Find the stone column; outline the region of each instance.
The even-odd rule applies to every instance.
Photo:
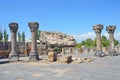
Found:
[[[116,27],[117,26],[111,25],[106,27],[106,31],[108,31],[109,35],[110,46],[109,53],[110,56],[116,56],[117,54],[114,48],[114,34]]]
[[[36,22],[31,22],[27,25],[30,27],[31,35],[31,52],[29,54],[29,61],[35,61],[39,60],[39,56],[37,50],[36,37],[36,32],[38,29],[39,28],[39,24]]]
[[[103,51],[102,50],[102,45],[101,36],[101,32],[103,28],[103,25],[99,24],[94,26],[93,25],[93,30],[95,30],[96,35],[96,39],[97,49],[94,55],[100,57],[104,57],[105,55]]]
[[[18,28],[18,24],[13,22],[9,24],[9,26],[11,34],[11,51],[9,55],[9,61],[11,62],[15,62],[19,60],[18,53],[17,55],[16,48],[16,35]]]

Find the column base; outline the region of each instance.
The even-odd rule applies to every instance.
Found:
[[[19,57],[18,54],[12,53],[10,53],[9,56],[9,62],[18,62],[19,61]]]
[[[105,55],[105,53],[101,50],[97,50],[94,55],[95,56],[100,57],[104,57]]]
[[[115,49],[110,49],[109,52],[109,54],[107,55],[112,56],[117,56],[117,51],[116,53]]]
[[[30,52],[29,55],[29,60],[27,61],[38,61],[39,60],[39,56],[37,52]]]

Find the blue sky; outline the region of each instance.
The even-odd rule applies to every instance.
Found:
[[[8,25],[11,22],[17,22],[19,25],[19,30],[20,32],[25,31],[25,34],[27,39],[30,38],[30,31],[28,26],[28,22],[35,21],[39,22],[40,26],[39,25],[39,30],[50,31],[62,32],[67,34],[69,35],[73,35],[77,36],[78,35],[79,37],[77,37],[78,41],[79,41],[85,38],[80,38],[81,35],[85,35],[89,34],[91,38],[92,37],[93,37],[90,33],[95,32],[92,30],[92,26],[96,24],[102,24],[104,25],[104,29],[102,32],[102,34],[106,34],[107,33],[105,29],[106,26],[109,25],[116,25],[117,27],[116,34],[119,34],[117,37],[120,37],[120,5],[120,0],[0,0],[0,27],[2,27],[2,29],[6,28],[8,32],[9,33],[10,33]]]

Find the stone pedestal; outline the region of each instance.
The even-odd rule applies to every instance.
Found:
[[[54,51],[50,51],[49,53],[48,51],[48,61],[52,62],[57,60],[57,55]]]
[[[120,52],[120,47],[119,45],[117,52],[118,51],[119,54]]]
[[[62,48],[62,50],[61,54],[63,54],[64,56],[65,52],[65,48]]]
[[[108,26],[106,28],[107,32],[108,30],[109,36],[110,45],[109,54],[111,56],[116,56],[117,54],[117,53],[114,48],[114,32],[116,28],[116,26],[112,25]]]
[[[103,52],[106,53],[107,53],[108,49],[107,51],[107,47],[102,47]]]
[[[71,63],[72,61],[72,56],[70,55],[65,55],[57,58],[59,59],[57,60],[58,62],[67,63]]]
[[[36,37],[36,32],[38,29],[39,28],[39,24],[36,22],[31,22],[27,25],[30,27],[31,35],[31,52],[29,54],[29,61],[35,61],[39,60],[39,56],[37,50]]]
[[[11,34],[11,51],[9,55],[9,61],[11,62],[15,62],[19,60],[19,57],[16,51],[16,35],[18,28],[18,24],[13,22],[14,23],[10,23],[9,26]]]
[[[72,48],[69,48],[69,53],[72,54],[73,52]]]
[[[78,54],[79,52],[81,55],[82,51],[82,48],[79,48],[78,50]]]
[[[95,30],[96,36],[96,40],[97,44],[96,42],[97,46],[97,49],[94,55],[100,57],[104,57],[105,55],[103,51],[102,52],[102,47],[101,36],[101,32],[103,28],[103,25],[99,24],[94,26],[93,25],[93,30]]]
[[[109,52],[109,56],[117,56],[117,53],[115,49],[110,49]]]

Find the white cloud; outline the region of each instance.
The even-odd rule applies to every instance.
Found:
[[[88,38],[94,39],[95,37],[95,33],[93,32],[88,32],[88,33],[76,35],[72,35],[76,40],[77,42],[81,42],[82,40],[86,40]]]
[[[88,33],[76,35],[70,35],[73,36],[75,38],[78,43],[82,41],[82,40],[86,40],[88,38],[94,39],[96,35],[95,32],[88,32]],[[114,35],[115,39],[120,41],[120,32],[116,33],[114,33]],[[109,38],[109,34],[107,33],[102,34],[100,35],[104,35],[108,38]]]
[[[103,33],[105,34],[101,34],[107,37],[108,38],[109,38],[109,34],[107,33]]]
[[[120,32],[116,33],[114,33],[114,37],[115,39],[120,41]],[[106,34],[102,34],[104,35],[108,38],[109,38],[109,34],[108,33],[104,33]]]
[[[116,39],[120,41],[120,32],[114,34],[115,39]]]

